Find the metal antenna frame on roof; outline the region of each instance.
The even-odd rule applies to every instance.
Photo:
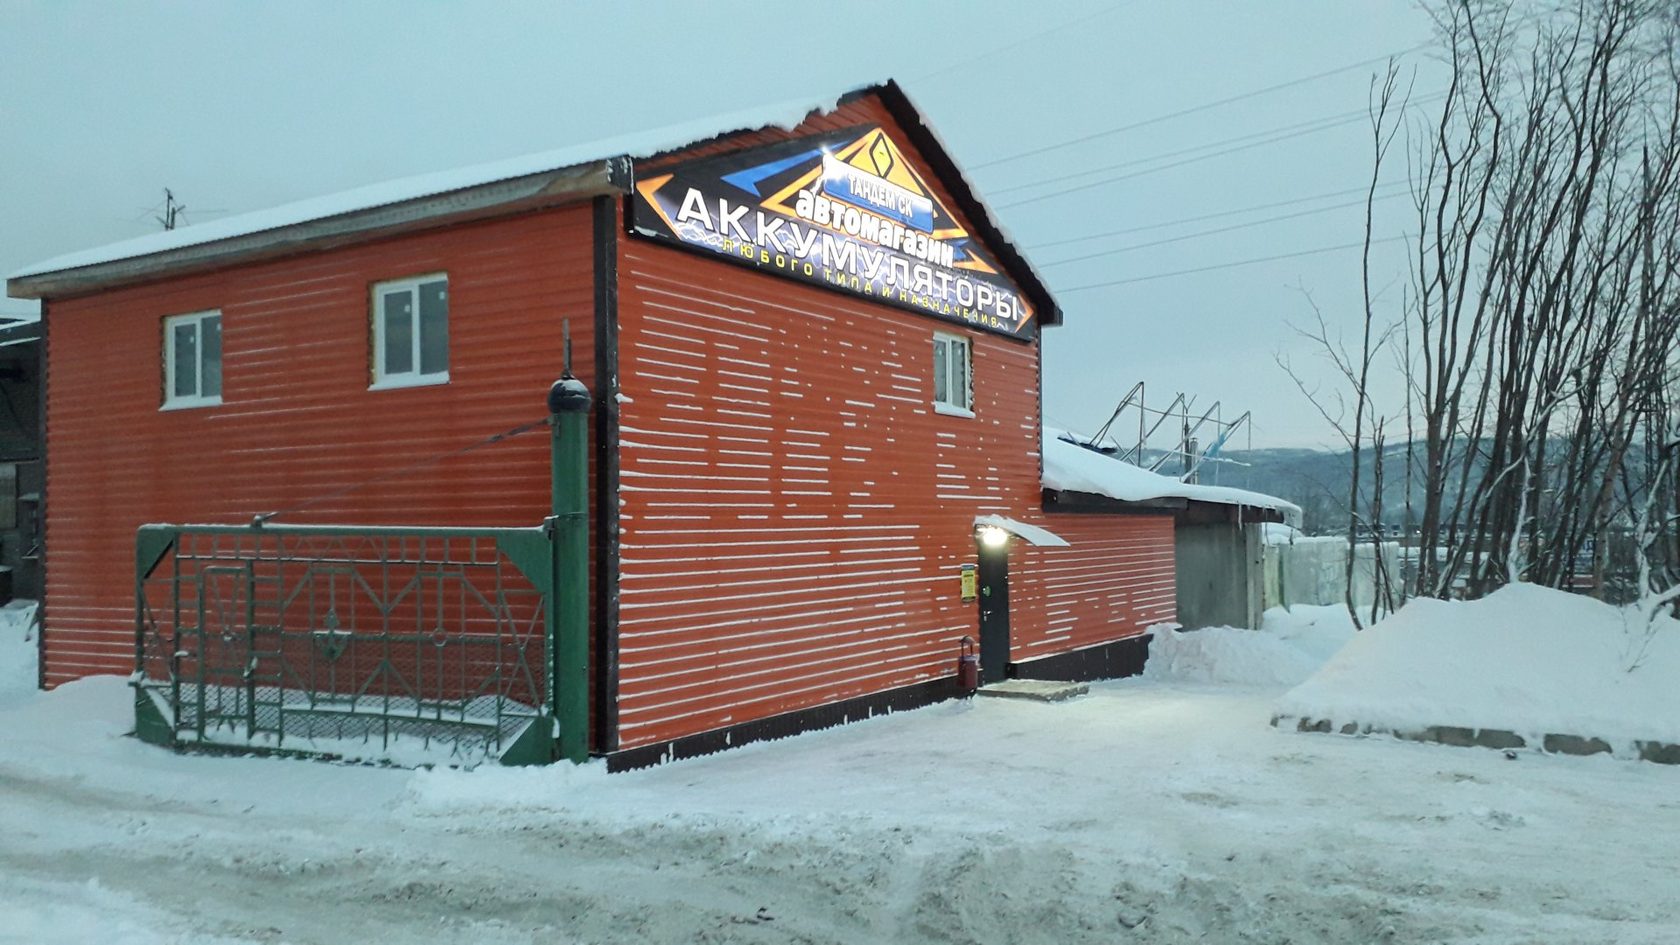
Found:
[[[1146,406],[1146,382],[1138,381],[1124,396],[1106,421],[1085,445],[1103,452],[1110,452],[1103,445],[1105,440],[1112,444],[1113,455],[1120,460],[1157,472],[1172,459],[1180,460],[1184,469],[1178,474],[1181,481],[1194,482],[1203,464],[1231,462],[1220,458],[1218,454],[1240,428],[1252,428],[1250,411],[1245,411],[1232,421],[1223,421],[1222,402],[1216,401],[1198,416],[1192,416],[1194,399],[1179,391],[1165,410]],[[1179,420],[1179,435],[1173,447],[1162,449],[1152,460],[1146,456],[1150,440],[1170,417]],[[1135,444],[1124,446],[1110,434],[1120,417],[1132,408],[1138,412],[1138,435]],[[1211,444],[1204,449],[1198,446],[1197,435],[1210,424],[1214,433]]]

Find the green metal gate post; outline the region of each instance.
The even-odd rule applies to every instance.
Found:
[[[135,591],[136,609],[135,672],[133,685],[135,692],[135,735],[143,741],[167,747],[176,747],[176,721],[179,716],[179,681],[175,672],[171,673],[172,696],[171,703],[171,717],[166,718],[143,685],[147,668],[145,640],[147,621],[145,583],[166,555],[173,550],[178,539],[178,529],[157,525],[141,525],[136,534],[136,568]],[[169,643],[169,659],[172,665],[178,660],[179,641],[173,638]],[[179,588],[172,583],[172,606],[178,606]],[[171,619],[171,625],[178,633],[179,619]]]
[[[578,764],[588,759],[588,552],[587,430],[593,400],[587,387],[567,370],[552,386],[546,399],[551,416],[551,468],[553,527],[552,547],[553,577],[548,623],[552,670],[550,696],[560,731],[559,755]]]

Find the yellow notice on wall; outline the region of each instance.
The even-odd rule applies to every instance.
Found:
[[[977,577],[976,566],[971,564],[961,565],[961,601],[972,601],[977,599]]]

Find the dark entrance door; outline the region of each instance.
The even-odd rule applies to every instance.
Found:
[[[979,640],[981,679],[982,684],[1006,679],[1009,653],[1008,552],[1007,546],[992,547],[981,543],[979,550],[979,561],[977,571],[979,618]]]

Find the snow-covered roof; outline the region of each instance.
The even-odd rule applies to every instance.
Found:
[[[1280,498],[1242,489],[1186,483],[1148,470],[1087,448],[1068,438],[1070,433],[1046,426],[1043,431],[1043,486],[1050,489],[1094,494],[1128,502],[1175,498],[1215,504],[1244,506],[1277,511],[1289,517],[1299,517],[1300,507]]]
[[[295,224],[574,166],[616,156],[645,157],[736,131],[778,127],[791,130],[813,112],[833,109],[839,97],[785,102],[645,130],[510,159],[403,178],[169,230],[51,258],[25,267],[9,276],[15,279],[135,257],[257,233]]]
[[[295,248],[310,241],[378,232],[400,222],[405,211],[420,219],[437,220],[472,209],[467,195],[482,194],[483,188],[528,185],[515,192],[480,198],[479,205],[498,202],[505,206],[587,186],[579,181],[546,181],[539,176],[651,157],[738,132],[774,128],[792,130],[812,114],[831,111],[854,96],[876,92],[909,133],[922,137],[923,154],[945,178],[979,232],[1039,306],[1042,324],[1061,324],[1061,311],[1033,267],[1019,251],[915,104],[895,81],[889,80],[824,98],[798,100],[722,114],[486,164],[404,178],[262,210],[222,218],[47,259],[11,273],[9,291],[32,297],[101,288],[140,278],[247,258],[261,252]],[[618,175],[608,166],[600,178],[621,192],[629,187],[628,174]]]

